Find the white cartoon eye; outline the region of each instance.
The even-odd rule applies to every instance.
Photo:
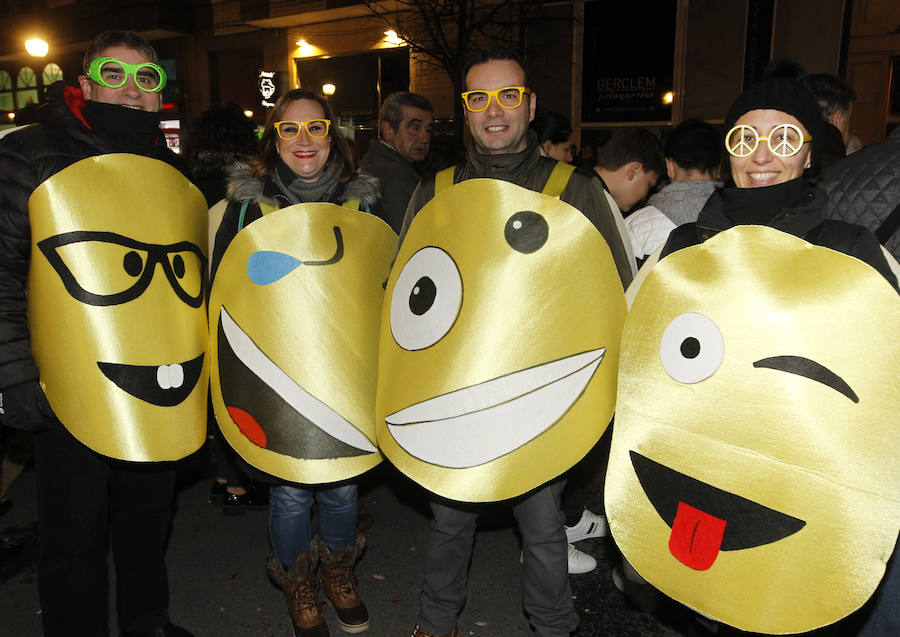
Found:
[[[446,252],[436,247],[426,247],[415,253],[404,266],[397,280],[391,299],[390,322],[393,337],[399,346],[407,350],[417,350],[426,348],[437,342],[450,330],[458,315],[462,299],[462,281],[456,264]]]
[[[664,368],[669,376],[680,383],[691,384],[699,382],[711,376],[720,366],[724,357],[724,341],[720,330],[712,320],[702,314],[690,312],[680,315],[670,322],[663,334],[660,346],[660,358]]]

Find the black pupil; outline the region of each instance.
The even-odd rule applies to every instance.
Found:
[[[534,252],[543,246],[549,236],[549,226],[546,220],[538,213],[531,211],[521,211],[512,215],[508,220],[504,229],[505,240],[516,251],[527,254]]]
[[[700,352],[700,342],[694,337],[688,337],[681,343],[680,350],[683,356],[690,359],[696,358]]]
[[[124,256],[123,266],[126,272],[133,277],[137,277],[141,272],[143,268],[143,262],[139,254],[134,251],[130,251]]]
[[[416,283],[409,296],[409,306],[414,315],[420,316],[428,311],[434,303],[436,295],[436,287],[433,281],[427,277],[421,277]]]
[[[175,275],[179,278],[182,278],[185,274],[186,269],[184,260],[181,255],[175,255],[172,261],[172,264]]]

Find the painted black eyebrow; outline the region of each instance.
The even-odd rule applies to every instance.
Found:
[[[859,398],[848,384],[839,376],[824,366],[810,359],[804,357],[787,355],[767,358],[756,361],[752,364],[756,368],[768,368],[800,375],[823,384],[835,390],[844,395],[855,403],[859,403]]]

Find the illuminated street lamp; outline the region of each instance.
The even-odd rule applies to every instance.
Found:
[[[327,96],[333,96],[336,90],[336,86],[332,83],[326,83],[322,85],[322,93]]]
[[[670,105],[674,102],[674,94],[671,90],[663,94],[662,99],[663,104]]]
[[[46,41],[39,39],[30,39],[25,42],[25,50],[31,55],[37,57],[42,57],[46,56],[49,50],[49,46]]]
[[[244,116],[249,119],[252,119],[253,115],[254,114],[252,110],[248,109],[243,111]]]

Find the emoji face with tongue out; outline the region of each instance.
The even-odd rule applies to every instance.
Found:
[[[47,398],[62,423],[80,441],[99,453],[122,460],[139,461],[177,460],[197,450],[205,440],[207,359],[205,292],[207,212],[203,195],[175,169],[160,161],[130,155],[111,154],[82,160],[51,177],[35,190],[28,203],[33,243],[29,277],[28,313],[32,347]]]
[[[329,203],[305,203],[274,211],[251,223],[234,237],[217,270],[210,300],[210,333],[213,364],[211,375],[212,400],[219,425],[228,442],[247,462],[266,472],[297,483],[328,483],[356,476],[378,464],[382,458],[375,445],[374,406],[379,314],[387,275],[398,238],[378,217]]]
[[[665,257],[653,268],[634,301],[623,332],[618,404],[606,482],[606,511],[615,541],[636,570],[662,592],[706,615],[746,631],[778,634],[808,631],[837,621],[860,607],[876,589],[895,544],[900,520],[900,467],[895,459],[900,437],[896,419],[900,409],[900,352],[895,331],[900,319],[900,296],[880,274],[862,261],[764,226],[740,226]]]
[[[518,496],[564,472],[584,456],[606,428],[614,406],[619,334],[624,318],[624,294],[611,253],[602,235],[578,210],[556,198],[500,181],[480,179],[461,182],[438,193],[416,216],[405,237],[388,282],[381,327],[377,407],[379,445],[387,457],[406,475],[443,497],[472,502],[499,500]]]

